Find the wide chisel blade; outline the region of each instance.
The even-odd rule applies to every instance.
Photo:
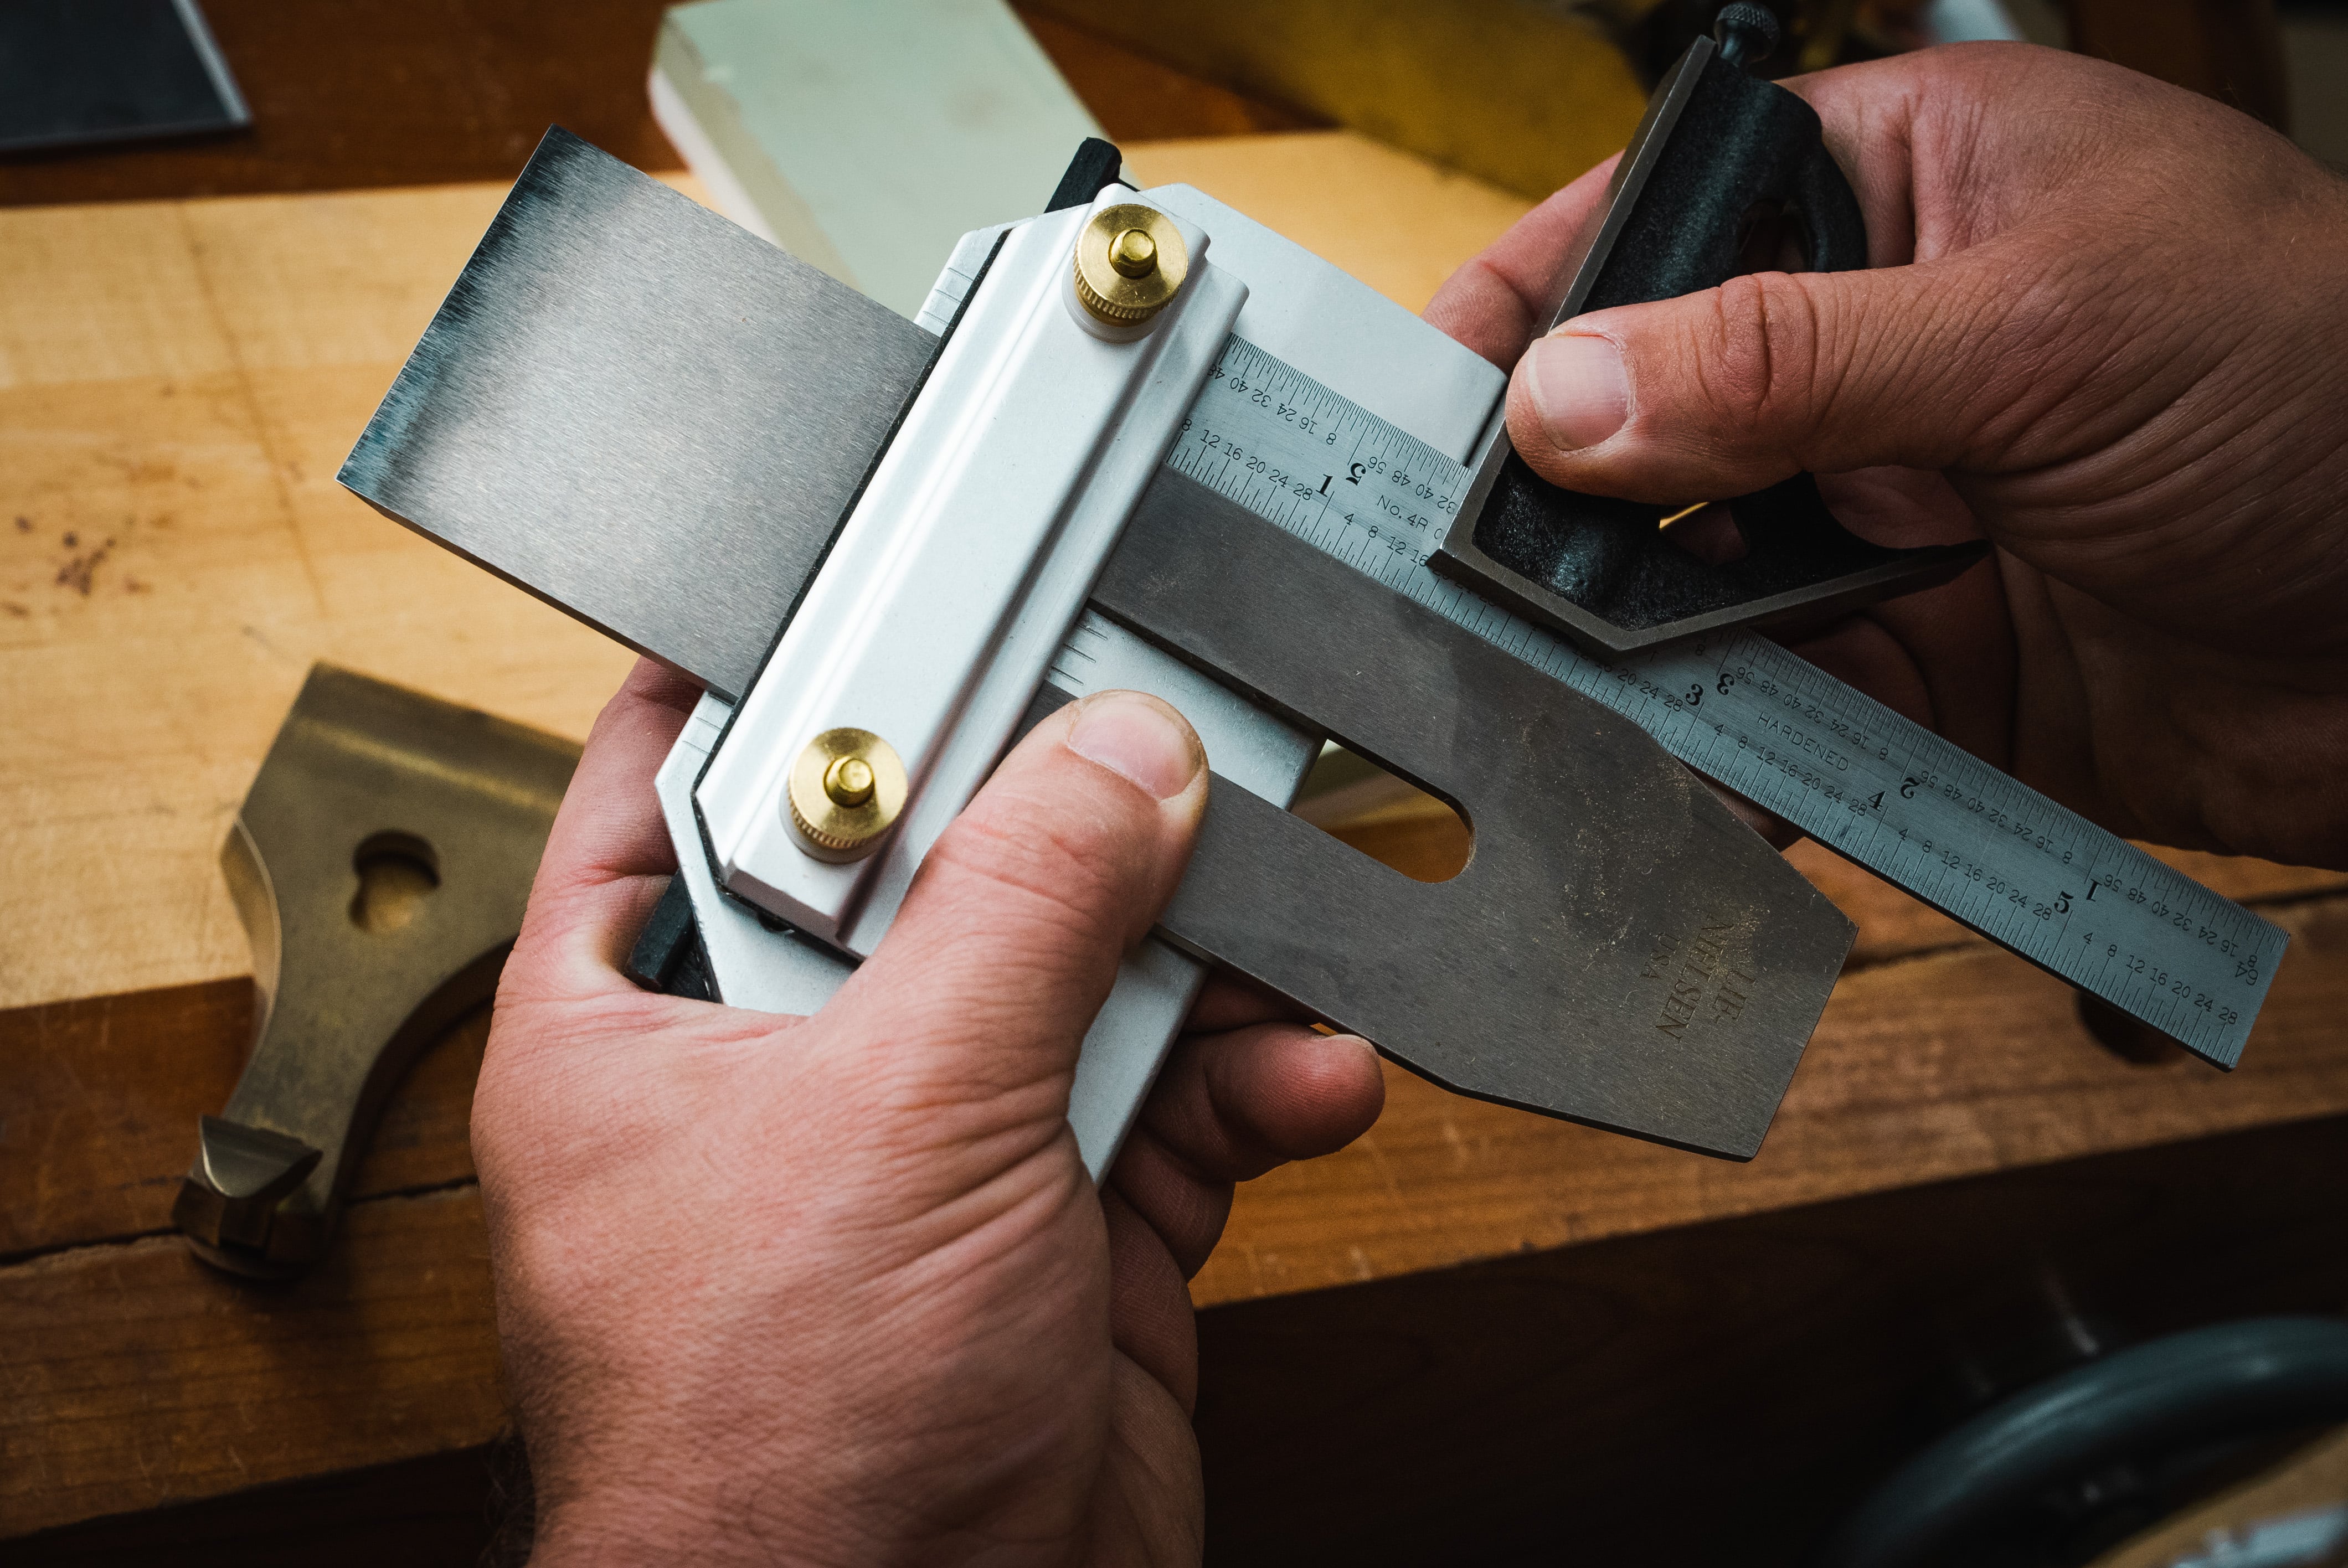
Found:
[[[548,133],[347,460],[339,480],[380,510],[732,700],[743,693],[922,376],[938,341],[915,325],[558,128]]]

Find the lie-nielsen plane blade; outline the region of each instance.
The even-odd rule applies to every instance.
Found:
[[[1499,405],[1503,374],[1347,276],[1194,190],[1118,185],[1113,149],[1056,210],[963,240],[918,323],[909,323],[559,129],[544,140],[341,472],[342,482],[383,511],[704,684],[707,694],[657,781],[681,871],[638,956],[651,978],[740,1006],[808,1011],[879,942],[920,860],[1025,723],[1087,691],[1127,686],[1164,695],[1199,727],[1216,775],[1195,860],[1154,936],[1130,957],[1085,1045],[1070,1113],[1091,1169],[1104,1171],[1207,972],[1245,974],[1453,1090],[1722,1157],[1756,1153],[1851,944],[1852,926],[1639,726],[1163,460],[1184,432],[1250,463],[1247,429],[1191,430],[1240,347],[1292,371],[1311,404],[1237,403],[1334,449],[1339,425],[1455,466],[1484,448]],[[1473,858],[1450,882],[1421,884],[1367,859],[1287,811],[1309,761],[1333,738],[1453,804],[1475,832]],[[1441,528],[1395,473],[1395,528]],[[1321,474],[1272,477],[1308,493]]]

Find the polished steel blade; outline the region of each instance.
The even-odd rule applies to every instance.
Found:
[[[558,128],[548,133],[340,472],[341,482],[382,511],[730,699],[746,688],[919,381],[938,341],[909,322]]]

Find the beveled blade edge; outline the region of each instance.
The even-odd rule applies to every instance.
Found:
[[[337,476],[379,510],[731,700],[745,691],[938,346],[930,333],[557,127],[547,134]]]

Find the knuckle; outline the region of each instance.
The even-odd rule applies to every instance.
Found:
[[[1762,273],[1734,278],[1714,292],[1714,309],[1698,324],[1699,339],[1692,347],[1706,398],[1726,426],[1719,434],[1742,444],[1768,444],[1784,437],[1815,416],[1818,405],[1819,313],[1815,295],[1801,278],[1785,273]]]
[[[1101,820],[1099,811],[1075,810],[971,810],[934,847],[930,856],[946,874],[987,902],[988,920],[998,930],[1030,925],[1043,934],[1081,934],[1125,900],[1130,856],[1115,824]]]

